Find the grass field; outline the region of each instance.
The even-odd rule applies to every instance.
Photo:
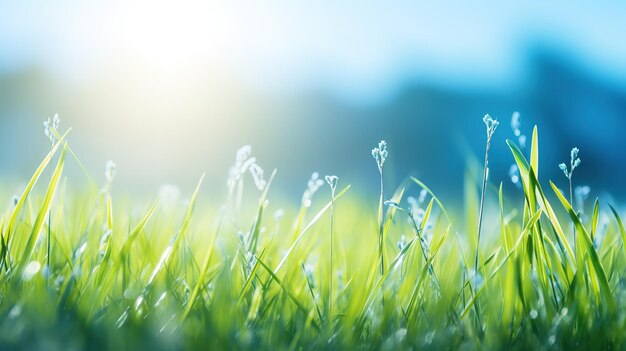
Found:
[[[109,190],[114,183],[114,163],[107,165],[107,183],[83,192],[73,188],[62,172],[67,162],[79,162],[67,138],[49,127],[52,147],[20,195],[2,210],[0,224],[2,239],[0,258],[0,349],[55,350],[90,349],[132,350],[187,349],[218,350],[224,349],[287,350],[336,349],[622,349],[626,344],[625,243],[626,233],[616,209],[597,201],[572,207],[571,190],[562,192],[539,173],[539,137],[536,127],[526,153],[510,140],[506,145],[489,145],[498,122],[486,119],[488,140],[482,183],[468,179],[464,199],[450,208],[464,208],[463,213],[452,213],[422,181],[411,177],[394,189],[383,188],[384,164],[388,152],[383,141],[373,151],[372,171],[381,175],[379,203],[364,205],[359,194],[350,194],[350,180],[313,174],[300,203],[281,210],[269,203],[273,174],[263,173],[245,147],[239,152],[228,183],[229,196],[221,202],[200,197],[197,189],[185,203],[168,200],[167,190],[148,204],[116,199]],[[518,170],[519,199],[503,196],[503,185],[489,183],[488,148],[508,147]],[[554,181],[566,187],[579,162],[574,152],[565,177]]]

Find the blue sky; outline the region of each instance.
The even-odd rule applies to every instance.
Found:
[[[133,63],[146,69],[174,74],[180,70],[197,68],[210,69],[264,91],[284,93],[312,89],[323,89],[354,100],[383,98],[393,92],[408,79],[441,82],[459,86],[465,84],[494,86],[513,83],[524,75],[524,53],[528,45],[538,42],[566,47],[575,59],[614,82],[626,81],[626,41],[622,37],[626,30],[626,2],[549,2],[529,1],[519,5],[502,2],[429,2],[425,5],[412,2],[383,2],[367,1],[351,2],[319,1],[297,4],[285,1],[235,2],[216,4],[184,1],[171,5],[157,2],[93,1],[20,1],[0,4],[0,74],[35,66],[69,81],[92,79],[114,65],[128,65]],[[267,79],[267,71],[272,71],[272,79]]]

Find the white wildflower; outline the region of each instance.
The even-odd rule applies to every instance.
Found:
[[[252,176],[254,181],[257,188],[261,191],[265,188],[266,184],[267,184],[263,177],[264,173],[263,169],[256,163],[252,163],[249,167],[249,170]]]
[[[563,163],[559,164],[559,168],[563,171],[566,177],[571,180],[573,173],[574,169],[578,167],[580,165],[581,161],[579,157],[578,156],[579,150],[577,147],[573,147],[570,153],[571,158],[570,162],[570,166],[569,171],[565,163]]]
[[[251,145],[245,145],[236,152],[236,158],[235,165],[231,168],[229,172],[229,176],[227,184],[230,192],[232,192],[235,186],[240,179],[250,166],[256,162],[255,158],[251,156]]]
[[[496,118],[496,120],[495,120],[488,114],[486,114],[483,118],[483,122],[484,122],[486,126],[487,136],[488,140],[491,140],[492,137],[495,132],[496,128],[498,127],[499,123]]]
[[[52,130],[57,130],[59,126],[60,122],[60,118],[58,114],[59,113],[56,113],[51,121],[50,117],[48,117],[48,119],[43,122],[45,135],[49,138],[52,144],[54,144],[56,138]]]
[[[302,205],[305,207],[310,207],[312,203],[312,198],[315,193],[322,186],[324,182],[319,176],[319,172],[313,172],[311,177],[307,184],[307,188],[303,194],[302,199]]]
[[[326,175],[325,178],[326,181],[329,185],[331,189],[332,196],[334,197],[338,180],[338,177],[334,175]]]
[[[381,140],[378,145],[378,147],[374,148],[372,151],[372,155],[374,159],[375,159],[380,173],[382,174],[382,171],[384,163],[388,155],[388,153],[386,149],[387,145],[386,141],[385,140]]]

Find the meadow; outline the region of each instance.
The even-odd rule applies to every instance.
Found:
[[[304,187],[301,201],[281,210],[272,204],[269,193],[277,171],[264,173],[247,145],[238,151],[227,182],[228,196],[221,201],[201,197],[204,176],[186,202],[172,201],[172,189],[164,189],[148,203],[116,198],[111,191],[115,183],[115,163],[106,164],[106,184],[93,184],[86,190],[74,189],[62,170],[69,161],[83,167],[70,142],[72,132],[60,130],[57,117],[45,125],[52,147],[15,199],[2,192],[0,272],[0,349],[23,350],[142,350],[179,349],[222,350],[233,349],[276,350],[348,349],[366,350],[469,349],[623,349],[626,344],[626,279],[626,233],[618,211],[610,204],[583,200],[590,190],[576,187],[575,168],[584,166],[574,148],[568,163],[560,165],[566,177],[550,181],[540,177],[540,128],[535,127],[527,148],[520,132],[504,145],[490,144],[499,122],[485,115],[486,139],[483,169],[477,182],[468,178],[463,198],[449,210],[423,180],[410,177],[391,188],[385,181],[386,142],[374,143],[372,168],[363,172],[379,172],[378,203],[365,206],[359,194],[351,196],[350,180],[314,173]],[[489,150],[498,147],[511,149],[512,182],[518,186],[519,197],[508,197],[502,188],[513,184],[491,184],[489,177]]]

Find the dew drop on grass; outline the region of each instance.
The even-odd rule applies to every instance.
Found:
[[[538,314],[537,310],[533,309],[532,309],[529,314],[531,319],[536,319],[538,316]]]

